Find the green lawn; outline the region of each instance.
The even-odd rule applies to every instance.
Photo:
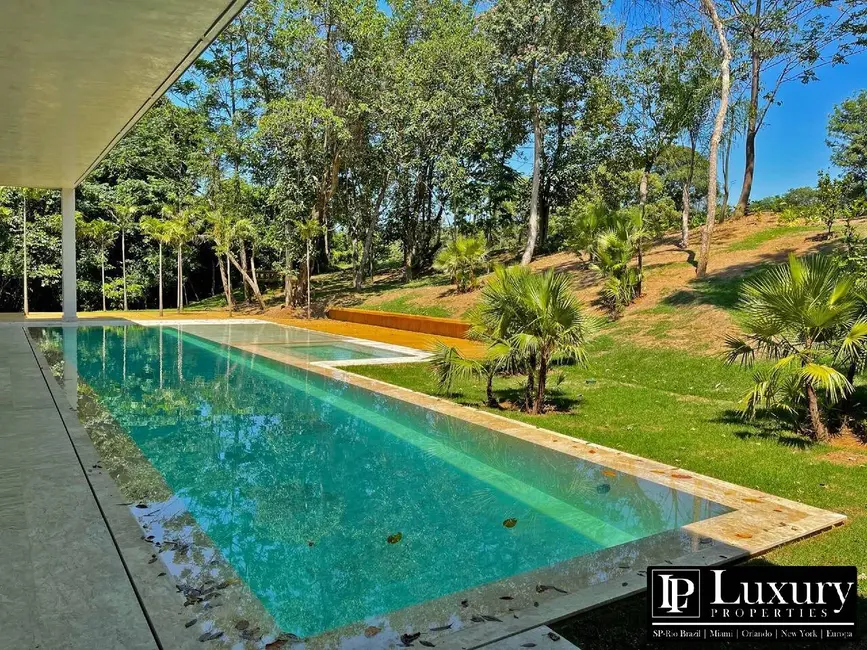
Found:
[[[514,411],[500,411],[507,416],[753,488],[846,514],[851,519],[846,526],[774,551],[760,560],[780,564],[856,564],[861,575],[867,574],[867,467],[835,464],[825,457],[831,447],[805,444],[805,440],[762,423],[745,424],[736,417],[737,400],[750,385],[750,372],[714,359],[672,350],[643,348],[615,342],[611,336],[602,336],[592,344],[588,368],[562,367],[563,379],[551,400],[565,411],[534,416]],[[560,630],[584,650],[645,647],[644,603],[641,597],[561,625]],[[436,394],[435,381],[427,364],[354,367],[352,371],[426,393]],[[459,382],[453,400],[482,408],[483,387],[474,382]],[[494,384],[502,398],[517,399],[520,380],[500,379]],[[859,581],[861,630],[867,622],[867,575]],[[867,450],[846,453],[867,463]],[[623,626],[622,620],[633,620],[635,625]]]
[[[387,301],[371,305],[363,304],[361,308],[370,310],[383,311],[405,314],[438,317],[451,317],[451,312],[440,306],[424,306],[415,304],[413,301],[414,295],[409,293]]]
[[[760,247],[764,243],[783,236],[800,233],[818,233],[823,231],[822,226],[814,226],[780,225],[755,232],[729,245],[726,250],[730,252],[753,250]]]

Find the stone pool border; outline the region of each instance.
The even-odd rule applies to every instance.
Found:
[[[725,564],[763,554],[779,546],[814,535],[845,523],[847,518],[843,515],[779,497],[569,436],[499,415],[359,375],[350,370],[298,361],[274,351],[238,344],[231,347],[258,354],[321,375],[478,425],[590,462],[598,464],[731,507],[733,512],[684,526],[683,530],[715,541],[714,547],[671,559],[674,564],[705,566]],[[583,612],[645,591],[646,579],[641,567],[610,581],[557,597],[535,608],[518,611],[519,617],[493,626],[489,623],[472,626],[437,639],[437,646],[465,650],[487,646],[537,627],[557,622]]]
[[[371,359],[354,362],[304,362],[259,345],[229,344],[233,347],[409,403],[591,462],[734,508],[733,512],[687,525],[681,530],[714,540],[714,545],[670,560],[675,564],[702,566],[723,564],[762,554],[774,548],[844,524],[845,516],[740,486],[551,431],[536,426],[352,373],[346,366],[371,364]],[[115,483],[107,473],[95,471],[87,474],[95,491],[141,597],[165,647],[180,648],[202,647],[181,625],[186,615],[168,581],[149,570],[150,548],[141,543],[141,530],[126,506]],[[645,591],[646,579],[641,566],[611,580],[542,602],[539,607],[518,610],[519,617],[500,622],[474,625],[435,638],[437,647],[467,649],[512,644],[517,636],[580,613]],[[98,464],[97,453],[38,347],[30,337],[28,327],[108,325],[181,326],[185,324],[218,325],[225,321],[200,320],[160,321],[104,320],[71,324],[59,322],[19,323],[25,332],[63,420],[86,466]],[[273,324],[283,327],[293,327],[256,319],[236,319],[234,324]],[[343,340],[379,347],[389,345],[341,336]],[[375,363],[393,363],[407,359],[375,359]]]

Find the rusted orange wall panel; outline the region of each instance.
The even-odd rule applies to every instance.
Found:
[[[380,311],[356,309],[334,308],[328,310],[327,314],[330,319],[371,325],[458,338],[465,338],[471,325],[461,320],[404,314]]]

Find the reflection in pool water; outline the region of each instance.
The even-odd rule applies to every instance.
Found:
[[[77,333],[77,372],[102,404],[284,630],[306,637],[352,622],[656,534],[728,511],[723,506],[363,389],[164,327],[81,327]],[[45,329],[46,337],[61,337],[60,329]]]

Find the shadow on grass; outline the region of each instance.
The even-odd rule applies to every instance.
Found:
[[[744,282],[772,265],[784,263],[793,249],[785,249],[762,255],[758,259],[727,267],[722,271],[712,273],[702,279],[696,279],[689,282],[686,288],[677,291],[664,298],[660,303],[668,306],[709,305],[731,310],[737,306],[741,288]],[[826,241],[811,252],[820,253],[830,253],[836,246],[834,241]],[[692,254],[689,262],[694,263]]]
[[[825,640],[818,644],[814,641],[767,642],[759,641],[753,642],[741,640],[730,642],[723,641],[678,643],[665,643],[650,639],[648,634],[647,603],[645,593],[614,604],[602,607],[551,626],[557,633],[584,650],[641,650],[664,647],[685,648],[692,650],[763,650],[771,647],[792,650],[827,648],[852,650],[864,648],[864,639],[834,642]],[[859,596],[857,604],[857,629],[864,630],[867,623],[867,598]],[[762,557],[746,562],[744,566],[777,566]]]
[[[812,441],[780,426],[779,422],[769,417],[758,417],[749,423],[751,428],[746,428],[734,432],[735,436],[743,440],[756,439],[775,441],[781,445],[803,450],[813,446]],[[745,421],[738,411],[731,409],[727,409],[717,418],[712,421],[719,423],[733,425],[746,425]]]
[[[555,387],[551,387],[546,390],[545,402],[546,410],[544,415],[560,413],[565,415],[585,402],[582,394],[574,395],[568,394]],[[516,412],[521,412],[521,406],[524,402],[525,393],[523,387],[513,387],[511,388],[496,388],[494,395],[500,405],[498,410]],[[460,391],[455,391],[450,394],[441,396],[446,397],[464,406],[479,407],[489,407],[484,400],[477,395],[471,397]]]

